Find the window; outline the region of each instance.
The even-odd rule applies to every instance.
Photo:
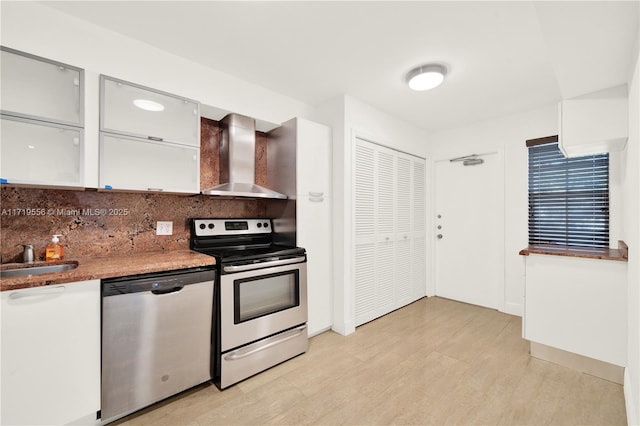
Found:
[[[527,140],[529,155],[529,182],[528,186],[529,196],[529,244],[554,244],[570,246],[595,247],[609,247],[609,157],[607,153],[570,158],[566,158],[559,149],[557,136],[538,139]]]

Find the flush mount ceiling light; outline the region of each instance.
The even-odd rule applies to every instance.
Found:
[[[447,70],[445,66],[437,64],[428,64],[415,68],[408,73],[406,77],[406,82],[412,90],[423,91],[432,89],[438,86],[442,83],[447,72]]]
[[[156,112],[164,110],[164,106],[161,104],[150,100],[142,99],[135,99],[133,102],[135,106],[143,110]]]

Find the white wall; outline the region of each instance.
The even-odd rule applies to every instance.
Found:
[[[401,120],[349,96],[343,96],[326,102],[318,107],[315,119],[333,127],[334,203],[334,320],[333,329],[342,334],[352,333],[355,329],[354,295],[352,261],[353,242],[352,237],[353,228],[352,195],[352,154],[354,138],[357,136],[388,147],[426,158],[430,150],[425,132]]]
[[[87,164],[96,166],[87,168],[85,175],[85,186],[97,187],[98,130],[99,74],[104,74],[196,100],[204,104],[278,124],[295,116],[308,117],[313,110],[310,106],[285,96],[163,51],[154,47],[73,17],[36,2],[1,2],[1,43],[5,46],[79,67],[85,69],[86,84],[85,127],[85,147]]]
[[[516,315],[522,315],[524,288],[524,260],[517,253],[528,244],[527,224],[528,194],[527,184],[528,162],[525,140],[557,134],[558,124],[557,108],[554,104],[537,110],[436,133],[429,136],[433,148],[432,155],[434,161],[477,153],[501,151],[504,157],[505,223],[504,241],[496,241],[489,245],[477,249],[489,251],[504,249],[505,257],[505,271],[504,312]]]
[[[625,371],[624,386],[628,425],[640,425],[640,249],[640,198],[640,62],[636,57],[636,63],[630,86],[629,97],[629,137],[623,156],[623,169],[621,173],[624,191],[624,204],[622,237],[629,246],[627,293],[628,326],[627,331],[627,366]],[[640,46],[636,52],[640,54]]]

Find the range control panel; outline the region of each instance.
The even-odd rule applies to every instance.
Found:
[[[232,235],[255,234],[264,234],[272,232],[272,226],[271,219],[192,219],[192,232],[197,236],[211,236]]]

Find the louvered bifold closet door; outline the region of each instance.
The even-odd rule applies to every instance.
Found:
[[[355,301],[356,323],[361,324],[375,318],[376,279],[375,234],[375,187],[374,183],[375,155],[374,148],[358,142],[355,147],[354,160],[354,203],[355,257],[354,261],[355,289]]]
[[[394,310],[424,296],[425,258],[425,202],[424,198],[425,178],[424,160],[356,138],[353,169],[354,189],[354,222],[355,238],[354,255],[355,317],[356,325],[360,325]],[[415,224],[414,220],[421,220],[421,224]],[[422,264],[415,266],[416,260]]]
[[[394,264],[395,268],[396,308],[404,305],[412,301],[412,276],[411,265],[412,261],[411,250],[412,237],[411,239],[412,194],[411,190],[412,186],[412,176],[411,157],[407,155],[398,154],[397,160],[396,183],[396,188],[395,192],[396,200],[396,224],[395,243],[396,247]]]
[[[376,256],[378,263],[388,267],[378,267],[376,275],[376,317],[395,309],[396,291],[395,268],[388,265],[394,265],[395,238],[394,233],[396,216],[395,215],[395,157],[393,151],[379,148],[376,153],[376,171],[375,180],[377,184],[375,193],[376,203],[376,231],[377,235]]]
[[[426,296],[426,187],[426,160],[414,157],[411,164],[412,170],[412,205],[411,234],[412,238],[411,269],[412,291],[413,301]]]

